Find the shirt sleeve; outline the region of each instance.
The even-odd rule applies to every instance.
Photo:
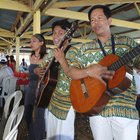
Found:
[[[81,67],[80,63],[77,58],[78,52],[79,54],[79,49],[76,47],[74,47],[72,46],[67,53],[66,56],[67,61],[69,65],[74,66],[80,68]]]

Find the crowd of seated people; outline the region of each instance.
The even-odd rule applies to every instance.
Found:
[[[0,58],[0,96],[2,92],[3,87],[2,89],[2,82],[4,78],[9,76],[13,76],[17,78],[16,89],[21,89],[22,86],[28,85],[29,81],[28,78],[28,74],[26,70],[26,72],[22,71],[16,71],[16,62],[13,55],[10,56],[6,55],[7,56],[1,55]]]
[[[2,93],[4,87],[3,86],[3,80],[6,78],[14,75],[13,71],[7,64],[7,60],[5,56],[3,55],[1,56],[0,57],[0,96],[3,96]],[[4,105],[3,104],[3,98],[4,97],[0,98],[0,106]]]
[[[29,81],[28,80],[28,73],[23,71],[16,71],[16,62],[13,55],[8,56],[10,55],[6,55],[7,61],[7,65],[13,70],[14,76],[18,78],[17,83],[18,86],[23,85],[27,85]],[[22,62],[23,64],[23,59]]]

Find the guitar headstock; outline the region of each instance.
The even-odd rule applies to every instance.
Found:
[[[67,29],[67,30],[63,38],[63,40],[70,39],[71,39],[78,26],[78,22],[76,21],[74,22],[72,22],[71,27]]]

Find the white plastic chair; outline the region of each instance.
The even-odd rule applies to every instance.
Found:
[[[19,105],[22,98],[22,93],[19,89],[18,91],[16,91],[12,94],[7,97],[6,100],[3,111],[2,118],[0,122],[0,131],[1,129],[0,133],[0,137],[2,137],[5,125],[8,117],[10,113],[10,111],[11,113],[13,109],[18,108]],[[13,98],[14,100],[12,107],[10,105]]]
[[[17,140],[18,130],[17,128],[12,134],[7,136],[4,140]]]
[[[1,103],[2,108],[3,106],[3,98],[5,103],[6,98],[16,90],[16,86],[17,78],[13,76],[7,76],[9,77],[5,77],[3,80],[2,85],[2,92],[0,96],[1,100],[0,99]]]
[[[4,107],[3,113],[3,117],[7,118],[9,114],[10,108],[10,104],[12,99],[14,99],[13,107],[12,111],[13,109],[18,107],[22,98],[22,92],[19,90],[14,92],[6,98],[6,101]]]
[[[6,123],[6,124],[3,135],[3,140],[13,140],[16,135],[17,138],[17,132],[15,131],[18,131],[18,127],[22,119],[24,112],[24,105],[22,105],[18,107],[14,109],[13,109]]]

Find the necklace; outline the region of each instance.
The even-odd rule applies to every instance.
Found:
[[[35,62],[37,62],[39,60],[40,56],[38,56],[34,55]]]
[[[34,55],[37,60],[40,56],[38,55],[39,56]]]

